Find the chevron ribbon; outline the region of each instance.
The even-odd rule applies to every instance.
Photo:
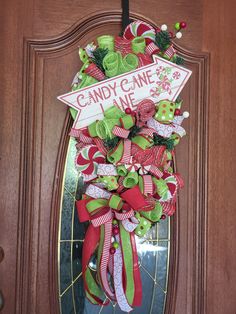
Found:
[[[127,139],[130,132],[130,131],[125,129],[118,126],[115,126],[112,131],[112,133],[116,136],[120,137],[121,138]]]

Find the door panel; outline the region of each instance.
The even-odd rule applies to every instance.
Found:
[[[2,69],[0,117],[1,121],[0,144],[1,170],[0,175],[2,195],[0,199],[1,212],[0,227],[0,245],[4,250],[4,258],[0,265],[0,288],[5,300],[3,313],[59,313],[58,292],[58,240],[59,214],[63,173],[69,138],[68,134],[72,122],[65,106],[56,100],[56,96],[70,89],[71,79],[80,66],[77,53],[77,46],[85,44],[104,32],[115,33],[120,32],[120,1],[77,1],[67,2],[63,0],[56,1],[21,0],[17,2],[10,0],[1,5],[1,41],[2,45],[0,62]],[[228,95],[225,99],[225,86],[219,78],[222,72],[226,79],[230,73],[230,67],[223,68],[224,64],[217,54],[220,47],[220,54],[233,60],[229,38],[224,43],[225,32],[215,32],[220,17],[222,26],[227,19],[228,35],[233,33],[231,7],[234,1],[230,1],[224,6],[217,5],[219,1],[214,2],[214,11],[211,7],[212,1],[195,2],[184,0],[174,3],[170,0],[159,4],[150,0],[144,5],[143,1],[131,1],[131,10],[143,15],[131,14],[135,18],[147,17],[158,24],[166,23],[170,25],[181,18],[188,21],[189,27],[181,43],[190,50],[201,51],[202,47],[212,53],[211,81],[210,112],[208,117],[208,79],[209,59],[207,54],[192,53],[180,47],[176,47],[186,60],[187,67],[193,70],[193,74],[182,94],[184,99],[184,108],[190,112],[190,119],[185,123],[188,135],[181,143],[177,150],[176,159],[178,171],[184,175],[185,187],[180,194],[177,213],[171,220],[171,254],[166,313],[234,313],[235,307],[234,298],[227,299],[226,312],[223,305],[228,290],[233,297],[236,292],[233,279],[234,274],[232,264],[236,256],[232,243],[225,247],[225,239],[231,239],[233,230],[235,195],[232,191],[230,178],[225,184],[223,179],[217,180],[215,173],[223,157],[222,144],[228,157],[235,153],[235,145],[226,141],[223,133],[216,133],[223,121],[216,115],[215,104],[225,119],[229,113],[233,99],[233,91],[226,88]],[[217,223],[221,218],[225,197],[227,201],[227,218],[222,225]],[[234,122],[232,114],[224,125],[226,134],[230,134]],[[210,156],[207,150],[208,134],[207,129],[208,119],[210,124]],[[207,191],[210,200],[208,213],[210,218],[207,223]],[[230,169],[226,166],[223,171],[230,177]],[[210,189],[207,188],[207,173],[210,179]],[[224,109],[218,99],[224,101]],[[216,207],[215,199],[220,194]],[[214,44],[219,40],[220,46]],[[206,168],[208,159],[210,167]]]
[[[58,249],[56,245],[58,240],[59,216],[59,204],[65,157],[65,153],[68,143],[68,131],[71,124],[70,118],[65,116],[67,108],[56,100],[56,96],[61,94],[70,89],[70,82],[79,67],[77,48],[79,44],[83,46],[101,34],[109,32],[115,34],[119,32],[120,22],[120,13],[113,12],[94,15],[80,23],[60,37],[50,40],[25,40],[25,83],[24,87],[26,120],[26,135],[23,146],[25,150],[23,159],[27,165],[24,178],[26,195],[24,206],[24,218],[28,217],[24,234],[20,234],[25,245],[30,244],[30,250],[24,252],[24,259],[21,260],[25,276],[29,281],[20,288],[21,299],[30,300],[23,305],[27,307],[22,311],[39,312],[45,310],[45,306],[53,312],[58,302],[57,273]],[[201,271],[205,271],[200,263],[202,257],[196,247],[204,248],[204,219],[200,219],[205,213],[203,180],[205,179],[206,139],[206,114],[207,58],[203,55],[194,55],[178,47],[179,52],[186,60],[187,66],[193,70],[193,76],[183,92],[185,107],[195,119],[185,124],[190,135],[183,142],[177,152],[177,167],[184,177],[186,182],[185,192],[180,195],[178,213],[172,220],[171,226],[172,230],[171,270],[169,280],[169,293],[167,299],[167,312],[172,313],[175,309],[175,302],[181,303],[181,309],[187,312],[194,307],[202,306],[197,295],[192,291],[200,286],[194,286],[197,277],[202,284],[203,277]],[[35,289],[34,293],[40,296],[40,300],[30,293],[28,289],[29,285]],[[203,238],[199,237],[196,225],[200,228]],[[199,146],[204,153],[199,157],[198,151]],[[197,252],[200,256],[200,260],[195,259]],[[201,197],[197,196],[197,191],[201,191]],[[143,18],[134,15],[133,18]]]

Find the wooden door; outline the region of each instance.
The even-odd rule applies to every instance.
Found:
[[[2,312],[7,314],[20,313],[59,313],[58,276],[58,235],[62,177],[68,143],[68,132],[72,122],[65,106],[56,101],[56,96],[70,89],[70,82],[79,65],[76,46],[85,44],[104,32],[117,33],[120,29],[121,10],[119,1],[69,1],[9,0],[1,3],[0,21],[1,29],[1,53],[0,60],[2,72],[0,117],[1,121],[0,144],[1,173],[0,224],[0,283],[1,299],[4,303]],[[177,167],[184,177],[186,185],[179,198],[178,211],[171,223],[171,256],[166,313],[187,313],[227,314],[236,313],[235,263],[236,253],[234,242],[236,230],[234,226],[235,214],[235,173],[233,129],[236,117],[231,108],[235,94],[232,78],[235,46],[233,20],[235,5],[233,0],[225,2],[205,0],[201,2],[184,0],[177,2],[169,0],[164,2],[132,0],[130,4],[132,18],[140,18],[154,24],[172,24],[180,19],[187,20],[189,26],[178,50],[185,59],[187,66],[193,70],[193,75],[183,93],[186,108],[191,112],[187,126],[188,136],[177,150]]]

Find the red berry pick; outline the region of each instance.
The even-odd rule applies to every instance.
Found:
[[[113,229],[113,235],[118,235],[119,233],[119,227],[118,226],[114,226]]]
[[[169,31],[169,36],[172,38],[174,38],[174,33],[171,31]]]
[[[162,220],[166,219],[166,215],[163,214],[161,217],[161,219],[164,219]]]
[[[126,114],[131,114],[132,110],[131,112],[131,108],[126,108],[125,111]]]
[[[111,255],[115,254],[116,250],[114,247],[111,247],[110,250],[110,254],[113,254]]]
[[[187,27],[187,26],[186,22],[182,21],[181,23],[180,21],[180,25],[181,29],[183,29]]]
[[[180,109],[175,109],[174,115],[179,116],[180,114]]]

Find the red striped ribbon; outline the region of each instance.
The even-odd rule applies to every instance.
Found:
[[[153,137],[153,133],[156,133],[155,129],[149,128],[142,128],[142,130],[138,133],[142,135],[143,133],[143,135],[147,135],[151,137],[152,139]]]
[[[165,56],[170,59],[174,56],[176,52],[173,46],[174,45],[170,45],[164,53],[164,57]]]
[[[103,141],[99,138],[98,137],[93,139],[96,145],[101,152],[105,155],[106,155],[108,151],[106,147],[104,146]]]
[[[171,165],[171,161],[168,161],[164,166],[164,170],[168,170]]]
[[[155,176],[155,177],[160,178],[163,176],[163,172],[157,167],[153,165],[152,165],[148,168],[148,172]],[[146,166],[145,169],[147,168]]]
[[[175,173],[174,176],[177,181],[178,186],[179,188],[183,188],[184,186],[184,181],[180,174],[179,173]]]
[[[143,175],[142,178],[143,178],[144,188],[144,194],[146,195],[151,194],[152,196],[153,192],[153,184],[151,175]]]
[[[124,139],[128,138],[128,136],[130,132],[130,131],[125,129],[118,126],[115,126],[112,131],[112,133],[116,136],[120,137],[121,138],[126,138]]]
[[[104,236],[105,234],[104,240],[103,249],[100,263],[99,272],[100,277],[102,286],[103,286],[104,290],[109,297],[110,299],[114,299],[114,292],[112,291],[108,281],[108,274],[107,272],[110,254],[111,241],[112,231],[112,220],[109,221],[104,224]]]
[[[117,190],[117,193],[121,193],[122,192],[124,188],[123,183],[125,177],[121,177],[123,176],[119,177],[118,182],[119,186]]]
[[[104,73],[93,63],[92,63],[83,71],[87,74],[91,76],[99,81],[104,80],[106,78]]]
[[[154,54],[158,54],[160,52],[160,48],[154,43],[152,42],[146,46],[145,51],[148,55],[152,56]]]
[[[94,218],[91,220],[91,224],[92,223],[94,227],[97,227],[106,223],[111,220],[112,220],[113,216],[112,212],[109,207],[107,211],[104,215],[103,215],[96,218]]]
[[[169,201],[165,202],[160,202],[162,206],[163,215],[164,214],[168,216],[172,216],[176,210],[176,197],[175,197]]]
[[[71,130],[69,134],[69,135],[78,139],[83,143],[85,144],[89,144],[93,143],[93,139],[89,136],[83,133],[87,130],[84,130],[71,128]]]
[[[131,154],[131,141],[127,139],[125,139],[124,142],[124,148],[123,155],[120,161],[118,162],[124,164],[128,164],[130,160]]]

